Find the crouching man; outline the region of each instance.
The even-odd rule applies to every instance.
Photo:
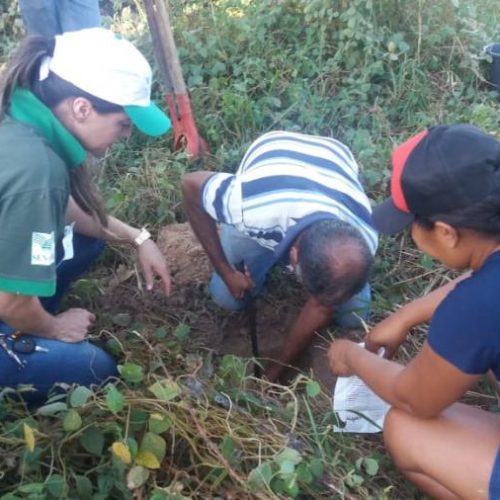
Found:
[[[206,252],[215,270],[210,283],[210,292],[215,302],[229,310],[244,309],[250,293],[255,296],[261,291],[267,274],[274,264],[290,265],[310,295],[293,325],[280,357],[266,367],[266,377],[274,381],[309,343],[315,331],[327,325],[334,315],[338,325],[356,328],[368,315],[371,295],[367,280],[377,245],[377,234],[370,224],[371,218],[370,204],[358,179],[358,166],[350,150],[342,143],[331,138],[284,132],[271,132],[260,137],[249,147],[236,174],[201,171],[188,174],[182,180],[184,207],[191,226]],[[222,226],[219,234],[217,222]]]

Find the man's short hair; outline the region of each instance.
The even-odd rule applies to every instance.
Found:
[[[366,241],[359,230],[350,224],[337,218],[332,218],[313,223],[302,234],[298,247],[298,263],[300,268],[305,288],[325,306],[337,306],[347,301],[362,289],[367,281],[374,258]]]

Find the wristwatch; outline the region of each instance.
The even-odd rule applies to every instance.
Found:
[[[151,238],[151,235],[148,230],[144,227],[142,227],[141,230],[140,234],[134,239],[136,246],[140,246],[146,241]]]

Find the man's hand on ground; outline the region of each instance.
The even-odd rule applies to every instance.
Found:
[[[249,272],[247,268],[244,273],[234,270],[223,277],[224,281],[234,298],[241,300],[243,299],[247,291],[250,291],[254,285]]]
[[[274,360],[269,362],[266,367],[264,373],[264,377],[271,382],[276,382],[285,370],[286,366],[279,362]]]

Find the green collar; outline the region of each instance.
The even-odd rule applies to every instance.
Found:
[[[8,113],[11,117],[20,122],[33,126],[48,142],[51,147],[64,161],[69,168],[74,168],[80,166],[86,158],[87,154],[85,150],[76,138],[65,128],[48,107],[44,104],[31,92],[25,89],[17,88],[14,92],[12,96]]]

